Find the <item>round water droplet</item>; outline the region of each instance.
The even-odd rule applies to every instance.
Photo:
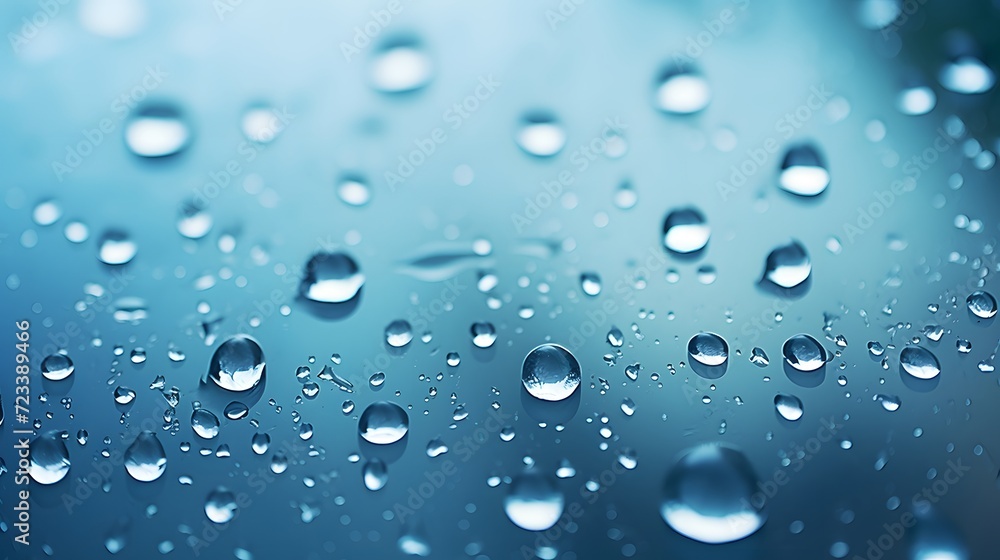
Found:
[[[152,158],[169,156],[178,153],[190,143],[191,133],[179,110],[175,107],[170,105],[151,105],[139,109],[132,115],[126,124],[124,132],[126,145],[131,152],[139,156]]]
[[[988,319],[994,317],[997,312],[997,302],[993,295],[988,292],[982,291],[976,291],[969,295],[966,301],[969,309],[975,316],[984,319]]]
[[[539,157],[549,157],[558,154],[566,144],[566,134],[561,125],[553,116],[542,113],[533,113],[524,118],[515,137],[516,144],[528,154]]]
[[[452,367],[456,367],[461,364],[461,360],[460,355],[456,352],[449,352],[446,357],[446,362],[448,366]]]
[[[682,254],[692,253],[703,249],[708,243],[711,231],[703,214],[695,208],[682,208],[671,211],[667,216],[664,223],[664,244],[667,249],[675,253]]]
[[[191,419],[191,425],[194,432],[200,437],[204,439],[213,439],[219,434],[219,421],[215,414],[204,408],[200,408],[193,411]]]
[[[370,376],[369,381],[371,388],[377,388],[383,385],[386,377],[384,372],[376,372]]]
[[[115,230],[111,230],[104,233],[99,242],[98,258],[102,262],[109,265],[123,265],[129,262],[135,257],[138,247],[136,243],[124,232]]]
[[[300,287],[300,293],[305,297],[313,301],[323,303],[341,303],[349,301],[355,297],[365,282],[365,278],[354,259],[343,253],[318,252],[311,257],[306,266],[306,272]]]
[[[282,129],[283,130],[286,124],[277,111],[270,106],[259,104],[250,107],[245,111],[241,120],[241,128],[244,134],[250,141],[262,144],[271,143]]]
[[[554,482],[540,472],[531,469],[515,477],[510,486],[509,494],[505,497],[503,506],[506,514],[511,521],[520,528],[531,531],[544,531],[554,526],[562,515],[565,503],[565,499],[562,493],[558,491]]]
[[[581,273],[580,280],[582,289],[585,294],[592,297],[599,295],[602,288],[600,277],[595,273],[589,272]]]
[[[413,337],[412,329],[410,323],[404,320],[395,320],[388,325],[385,330],[385,338],[390,347],[398,348],[404,347],[412,341]]]
[[[122,386],[117,386],[114,392],[114,399],[118,404],[125,405],[130,404],[136,398],[136,392],[128,387]]]
[[[492,346],[496,340],[497,336],[494,326],[490,323],[486,322],[477,322],[472,325],[471,330],[472,339],[474,345],[480,348],[487,348]]]
[[[682,535],[700,542],[713,544],[730,542],[742,539],[754,533],[764,524],[766,517],[758,507],[753,496],[757,489],[758,480],[749,461],[742,452],[720,444],[703,444],[685,454],[669,472],[665,485],[665,497],[660,510],[662,517],[670,527]]]
[[[797,241],[792,240],[789,244],[777,247],[769,253],[765,262],[764,279],[779,287],[788,289],[796,287],[806,281],[811,273],[811,263],[809,255],[805,248]]]
[[[614,197],[614,203],[617,208],[625,210],[633,208],[636,204],[638,200],[638,196],[636,191],[629,182],[624,182],[615,190]]]
[[[714,333],[706,332],[702,332],[697,334],[690,339],[687,349],[691,358],[704,365],[709,366],[719,366],[726,362],[728,358],[728,344],[722,337]]]
[[[142,482],[150,482],[159,478],[165,470],[167,462],[165,451],[156,434],[150,431],[143,431],[138,435],[133,443],[129,446],[124,455],[125,467],[129,475],[136,480]]]
[[[194,201],[188,201],[182,206],[180,216],[177,223],[177,227],[182,236],[191,239],[200,239],[206,236],[213,226],[213,219],[203,206]]]
[[[672,68],[660,74],[655,88],[654,101],[656,108],[666,113],[684,115],[698,112],[706,108],[711,99],[711,90],[706,78],[690,69],[680,69]]]
[[[371,491],[377,491],[383,488],[388,483],[388,474],[387,465],[379,459],[374,458],[366,462],[363,468],[363,480],[366,488]]]
[[[345,176],[340,179],[336,188],[338,197],[347,205],[358,207],[366,205],[371,200],[371,190],[366,180],[358,176]]]
[[[204,507],[206,515],[211,521],[217,524],[223,524],[229,522],[235,517],[238,508],[235,495],[230,491],[223,487],[219,487],[209,493]]]
[[[825,191],[830,182],[830,175],[819,153],[815,147],[809,144],[804,144],[788,148],[782,163],[778,183],[781,188],[790,193],[805,197],[815,196]]]
[[[914,86],[901,91],[898,97],[897,105],[901,113],[912,116],[922,115],[930,112],[934,107],[936,103],[936,96],[931,88],[924,86]]]
[[[806,372],[816,371],[825,364],[827,356],[825,349],[816,339],[807,334],[797,334],[787,339],[782,348],[782,353],[787,363],[796,370]]]
[[[263,377],[266,371],[264,355],[259,345],[254,339],[244,335],[236,335],[223,342],[216,350],[211,359],[208,376],[216,385],[226,390],[238,392],[245,391],[256,387]]]
[[[900,363],[903,369],[909,374],[915,378],[924,380],[936,378],[940,372],[940,365],[937,359],[930,351],[918,346],[909,346],[900,351]]]
[[[803,405],[800,399],[792,395],[779,394],[774,397],[774,404],[777,411],[785,420],[792,421],[796,421],[800,419],[804,412]]]
[[[886,411],[893,412],[899,409],[901,405],[901,401],[899,397],[894,395],[876,394],[874,398],[879,402]]]
[[[43,359],[40,367],[41,373],[45,379],[52,381],[60,381],[65,379],[72,375],[75,369],[73,362],[69,357],[63,354],[53,354]]]
[[[32,479],[40,484],[47,485],[54,484],[62,480],[69,472],[71,465],[68,450],[60,434],[54,431],[50,431],[38,437],[30,443],[30,464],[28,472]]]
[[[374,89],[386,93],[400,93],[414,91],[424,87],[430,80],[432,76],[432,66],[430,58],[416,40],[408,38],[398,38],[382,46],[371,62],[369,79]]]
[[[402,408],[391,402],[379,401],[371,404],[365,409],[359,420],[358,429],[362,437],[370,443],[382,445],[395,443],[404,437],[408,430],[408,416]]]
[[[255,454],[262,455],[266,453],[270,444],[270,436],[266,433],[257,432],[252,438],[252,449]]]
[[[547,343],[536,347],[527,354],[522,365],[522,383],[529,394],[536,398],[547,401],[561,401],[572,395],[581,384],[581,368],[576,358],[568,349],[556,344]]]
[[[60,207],[55,201],[50,200],[46,200],[37,204],[33,210],[32,217],[36,224],[43,226],[48,226],[54,224],[62,215],[62,211]]]
[[[993,70],[975,56],[964,55],[951,60],[942,67],[938,77],[942,86],[951,91],[964,94],[977,94],[986,92],[994,86],[996,78]]]

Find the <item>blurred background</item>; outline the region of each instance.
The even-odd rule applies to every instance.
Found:
[[[140,0],[41,0],[8,3],[0,11],[8,46],[0,50],[0,266],[7,344],[3,345],[0,524],[6,558],[399,558],[845,558],[937,560],[994,558],[1000,512],[996,296],[998,106],[995,88],[1000,4],[983,0],[791,0],[462,2],[271,3],[231,0],[161,4]],[[16,544],[17,428],[33,430],[30,546]],[[30,321],[30,414],[20,423],[14,407],[17,321]],[[561,345],[538,361],[525,358],[543,343]]]

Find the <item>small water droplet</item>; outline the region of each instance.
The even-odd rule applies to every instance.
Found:
[[[138,156],[152,158],[169,156],[177,153],[184,149],[189,143],[191,138],[191,131],[177,108],[171,105],[150,105],[138,109],[129,119],[125,126],[124,132],[126,145],[130,151]]]
[[[72,375],[75,369],[73,362],[67,355],[61,354],[53,354],[43,359],[40,367],[41,373],[45,379],[52,381],[60,381],[65,379]]]
[[[703,249],[708,243],[711,231],[703,214],[695,208],[682,208],[671,211],[666,217],[663,228],[664,236],[664,245],[670,251],[680,254],[692,253]]]
[[[562,126],[552,115],[545,113],[532,113],[523,118],[515,137],[515,141],[520,148],[530,155],[538,157],[550,157],[559,153],[566,144],[566,134]]]
[[[788,148],[782,163],[778,183],[783,190],[793,194],[805,197],[817,196],[826,190],[830,182],[830,175],[819,153],[815,147],[809,144],[803,144]]]
[[[343,253],[317,252],[311,257],[306,266],[306,272],[300,287],[300,293],[306,298],[316,302],[325,303],[341,303],[349,301],[357,295],[365,282],[365,278],[354,259]]]

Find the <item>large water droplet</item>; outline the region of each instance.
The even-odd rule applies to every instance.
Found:
[[[182,117],[180,112],[176,107],[169,105],[150,105],[137,110],[125,125],[125,142],[129,150],[139,156],[152,158],[169,156],[178,153],[188,145],[191,135],[190,129]]]
[[[764,279],[779,287],[788,289],[796,287],[807,280],[811,272],[811,263],[809,255],[805,248],[797,241],[792,240],[789,244],[777,247],[769,253],[765,261]]]
[[[408,430],[408,417],[405,411],[395,403],[384,401],[378,401],[369,405],[364,411],[359,420],[358,429],[362,437],[370,443],[382,445],[395,443],[404,437]]]
[[[30,445],[30,465],[28,471],[32,479],[40,484],[47,485],[59,482],[68,474],[71,465],[68,450],[59,432],[51,431],[37,437]]]
[[[925,380],[934,378],[940,374],[940,365],[937,359],[930,351],[918,346],[909,346],[900,351],[900,363],[903,369],[909,374],[915,378]]]
[[[589,272],[581,273],[580,279],[582,292],[587,295],[593,297],[600,294],[602,287],[600,277],[595,273]]]
[[[779,394],[774,397],[774,404],[778,413],[786,420],[791,421],[796,421],[800,419],[804,413],[802,401],[793,395]]]
[[[901,113],[907,115],[916,116],[928,113],[935,107],[936,101],[936,96],[933,90],[926,86],[921,85],[907,88],[901,91],[898,97],[897,105]]]
[[[983,93],[991,89],[995,83],[995,73],[976,56],[965,55],[954,58],[944,65],[939,74],[939,81],[945,88],[956,93],[969,94]]]
[[[266,371],[264,355],[260,346],[254,339],[244,335],[236,335],[223,342],[216,350],[211,359],[208,376],[217,386],[230,391],[246,391],[257,386]]]
[[[547,157],[554,156],[562,150],[566,143],[566,134],[561,125],[553,116],[543,113],[533,113],[524,118],[515,137],[516,144],[528,154],[539,157]]]
[[[104,233],[99,242],[98,259],[102,262],[109,265],[123,265],[131,261],[136,255],[138,248],[137,244],[124,232],[116,230],[111,230]]]
[[[213,522],[219,524],[227,523],[235,517],[238,508],[235,495],[230,491],[223,487],[219,487],[210,492],[206,500],[205,509],[206,516]]]
[[[213,439],[218,435],[220,424],[217,416],[208,409],[200,408],[193,411],[191,419],[191,425],[194,432],[200,437],[204,439]]]
[[[666,217],[663,228],[664,234],[664,244],[667,249],[675,253],[684,254],[695,252],[704,248],[708,243],[711,231],[703,214],[695,208],[682,208],[671,211]]]
[[[472,325],[471,330],[472,340],[474,345],[480,348],[487,348],[492,346],[496,340],[497,337],[495,328],[491,323],[485,322],[477,322]]]
[[[684,455],[671,470],[667,477],[665,485],[665,496],[661,509],[661,515],[668,525],[680,534],[697,541],[714,544],[730,542],[742,539],[754,533],[764,524],[766,517],[752,496],[757,488],[758,480],[749,461],[742,452],[719,444],[702,444]]]
[[[182,206],[179,218],[177,224],[178,231],[183,236],[190,239],[200,239],[206,236],[213,226],[213,218],[205,209],[202,205],[192,200],[185,202]]]
[[[672,68],[661,73],[655,88],[654,101],[656,108],[666,113],[686,115],[698,112],[706,108],[711,99],[711,89],[706,79],[698,73],[690,69],[684,68]]]
[[[826,190],[830,182],[830,176],[817,149],[808,143],[789,148],[783,160],[778,182],[780,187],[786,191],[800,196],[809,197],[818,195]]]
[[[563,494],[557,490],[554,482],[550,478],[535,470],[531,469],[519,475],[512,481],[509,492],[504,501],[504,510],[510,520],[517,526],[530,531],[544,531],[552,527],[559,519],[563,512],[565,501]]]
[[[43,359],[40,367],[41,373],[45,379],[52,381],[60,381],[65,379],[72,375],[75,370],[75,366],[70,358],[63,354],[53,354]]]
[[[336,253],[318,252],[311,257],[306,267],[306,272],[300,287],[301,294],[310,300],[322,303],[341,303],[349,301],[356,296],[365,282],[365,278],[354,259],[343,253]]]
[[[381,47],[372,60],[370,70],[370,81],[374,89],[386,93],[400,93],[414,91],[423,87],[430,81],[432,74],[432,65],[429,57],[418,42],[411,38],[397,38]]]
[[[581,368],[576,358],[568,349],[556,344],[546,343],[536,347],[527,354],[522,365],[522,383],[529,394],[536,398],[547,401],[561,401],[572,395],[577,389],[581,382]]]
[[[156,434],[150,431],[143,431],[138,435],[133,443],[129,446],[124,455],[125,467],[129,475],[136,480],[142,482],[150,482],[159,478],[165,470],[167,462],[165,451]]]
[[[796,370],[804,372],[816,371],[825,364],[827,355],[822,345],[814,338],[807,334],[797,334],[787,339],[782,348],[782,353],[787,363]]]
[[[988,292],[982,291],[976,291],[968,296],[967,303],[969,310],[976,316],[983,319],[988,319],[994,317],[997,312],[997,302],[993,295]]]
[[[728,344],[722,337],[716,334],[708,332],[703,332],[695,335],[689,341],[687,349],[691,358],[704,365],[709,366],[719,366],[726,362],[728,355]]]
[[[385,330],[385,338],[390,347],[398,348],[404,347],[412,341],[413,337],[412,329],[410,323],[404,320],[395,320],[388,325]]]

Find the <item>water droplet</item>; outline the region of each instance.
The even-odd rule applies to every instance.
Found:
[[[618,348],[622,346],[624,342],[624,337],[622,331],[616,327],[612,326],[607,335],[607,340],[609,344],[613,347]]]
[[[825,364],[827,356],[825,349],[816,339],[807,334],[797,334],[787,339],[783,345],[782,352],[784,358],[789,365],[799,371],[808,372],[816,371]]]
[[[461,360],[460,355],[456,352],[449,352],[446,357],[446,362],[448,366],[452,367],[456,367],[460,364]]]
[[[698,112],[706,108],[711,99],[711,90],[706,78],[689,68],[670,68],[660,74],[655,91],[655,105],[657,109],[670,114],[686,115]]]
[[[830,175],[826,168],[820,155],[815,147],[809,144],[803,144],[789,148],[783,160],[778,182],[780,187],[790,193],[805,197],[815,196],[825,191],[830,182]]]
[[[495,328],[491,323],[485,322],[477,322],[472,325],[471,330],[473,344],[480,348],[487,348],[492,346],[497,339]]]
[[[375,90],[386,93],[401,93],[415,91],[425,86],[430,80],[432,76],[432,67],[431,60],[417,41],[411,38],[397,38],[382,46],[373,58],[370,69],[370,81]]]
[[[323,303],[342,303],[353,299],[358,293],[365,282],[365,278],[354,259],[343,253],[336,253],[318,252],[311,257],[306,266],[306,272],[299,290],[303,296],[313,301]]]
[[[245,391],[256,387],[263,377],[266,371],[264,355],[259,345],[254,339],[244,335],[236,335],[223,342],[216,350],[211,359],[208,376],[216,385],[226,390],[238,392]]]
[[[387,465],[381,460],[377,458],[373,458],[365,463],[362,473],[365,486],[369,491],[377,491],[383,488],[388,483],[388,474]]]
[[[71,359],[67,356],[63,354],[53,354],[43,359],[40,367],[43,377],[51,381],[60,381],[66,379],[74,372],[75,368]]]
[[[593,297],[600,294],[602,287],[600,278],[596,273],[586,272],[580,275],[581,288],[586,295]]]
[[[929,351],[919,346],[908,346],[901,351],[899,357],[901,366],[907,373],[916,378],[925,380],[935,378],[940,372],[940,366],[936,357]]]
[[[33,210],[32,217],[36,224],[40,226],[48,226],[54,224],[62,215],[62,211],[60,207],[55,201],[50,200],[46,200],[37,204]]]
[[[769,253],[765,262],[764,279],[782,288],[794,288],[807,280],[811,272],[811,263],[809,255],[805,248],[797,241],[792,240],[789,244],[777,247]]]
[[[388,325],[385,330],[385,337],[386,341],[391,347],[398,348],[404,347],[412,341],[413,337],[412,329],[410,323],[404,320],[395,320]]]
[[[682,254],[692,253],[703,249],[708,243],[711,231],[703,214],[695,208],[682,208],[671,211],[666,217],[663,228],[664,234],[664,244],[667,249],[675,253]]]
[[[196,435],[204,439],[213,439],[218,435],[220,426],[218,418],[210,411],[204,408],[200,408],[193,411],[191,419],[191,426]]]
[[[111,230],[104,233],[99,244],[98,258],[102,262],[109,265],[123,265],[131,261],[135,256],[137,252],[138,246],[126,233],[116,230]]]
[[[150,105],[137,110],[130,118],[125,127],[125,142],[129,150],[136,155],[149,158],[170,156],[181,151],[189,144],[191,133],[189,128],[176,107],[169,105]]]
[[[536,347],[527,354],[522,365],[522,383],[529,394],[538,399],[549,401],[561,401],[572,395],[577,389],[581,382],[581,368],[576,358],[568,349],[556,344],[547,343]]]
[[[779,394],[774,397],[774,404],[778,413],[786,420],[791,421],[796,421],[800,419],[804,412],[802,403],[800,399],[792,395]]]
[[[377,388],[383,385],[386,377],[384,372],[376,372],[369,377],[369,383],[372,388]]]
[[[901,91],[898,97],[897,105],[901,113],[912,116],[922,115],[928,113],[935,107],[936,101],[936,96],[933,90],[926,86],[914,86]]]
[[[366,180],[358,176],[344,176],[339,180],[336,190],[338,197],[347,205],[358,207],[366,205],[371,200],[371,190]]]
[[[60,481],[68,474],[71,464],[68,450],[59,432],[52,431],[37,437],[30,445],[30,460],[29,473],[32,479],[40,484],[47,485],[54,484]]]
[[[966,301],[969,309],[974,315],[982,319],[988,319],[994,317],[997,312],[997,302],[993,295],[988,292],[982,291],[976,291],[969,295]]]
[[[638,196],[636,191],[629,182],[624,182],[615,190],[613,199],[616,207],[623,210],[631,209],[635,206],[638,200]]]
[[[767,355],[764,350],[758,347],[754,347],[751,352],[750,362],[759,367],[766,367],[769,363],[769,359]]]
[[[881,356],[884,352],[884,348],[879,342],[875,341],[869,341],[867,345],[869,351],[871,355],[876,357]]]
[[[185,237],[191,239],[200,239],[206,236],[213,226],[213,219],[203,206],[195,201],[191,200],[183,204],[181,208],[180,216],[177,223],[177,228],[180,234]]]
[[[515,137],[516,144],[528,154],[539,157],[549,157],[558,154],[566,144],[566,134],[561,125],[553,116],[543,113],[533,113],[524,118]]]
[[[554,526],[562,515],[565,503],[565,499],[562,493],[558,491],[554,482],[541,473],[532,468],[515,477],[511,483],[509,493],[505,498],[503,506],[506,514],[511,521],[520,528],[531,531],[544,531]]]
[[[668,525],[680,534],[697,541],[714,544],[730,542],[742,539],[754,533],[764,524],[766,517],[753,496],[757,488],[758,480],[749,461],[743,453],[732,448],[718,444],[702,444],[684,455],[668,474],[665,486],[665,497],[661,507],[661,515]]]
[[[362,414],[359,420],[358,428],[361,435],[364,439],[372,443],[381,445],[392,444],[402,439],[407,432],[409,426],[407,414],[402,408],[393,403],[385,401],[378,401],[369,405]]]
[[[259,104],[249,107],[244,113],[241,122],[241,130],[250,142],[264,144],[272,142],[284,128],[286,123],[275,109],[266,105]]]
[[[964,55],[955,58],[944,65],[941,70],[938,77],[942,86],[951,91],[964,94],[977,94],[986,92],[994,86],[996,78],[994,72],[976,56]]]
[[[136,480],[142,482],[150,482],[159,478],[165,470],[167,462],[165,451],[156,434],[150,431],[142,431],[126,451],[124,457],[125,467],[129,475]]]
[[[703,332],[695,335],[689,341],[687,349],[691,358],[704,365],[709,366],[718,366],[724,364],[728,358],[728,344],[722,337],[716,334],[708,332]]]
[[[117,386],[114,392],[114,399],[118,404],[127,405],[134,401],[137,392],[127,387],[123,386]]]
[[[230,420],[239,420],[244,418],[249,414],[249,409],[246,404],[238,401],[232,401],[224,408],[224,415]]]
[[[258,432],[252,437],[251,446],[254,453],[258,455],[262,455],[266,453],[269,447],[271,439],[268,434]]]
[[[236,515],[238,507],[236,503],[236,497],[232,492],[223,487],[219,487],[209,493],[204,507],[206,515],[211,521],[217,524],[223,524],[232,520]]]
[[[428,457],[434,458],[448,452],[448,446],[439,438],[434,438],[428,442],[426,449],[426,453]]]
[[[899,397],[894,395],[876,394],[874,398],[880,403],[883,408],[887,411],[893,412],[899,409],[901,405],[901,401]]]

